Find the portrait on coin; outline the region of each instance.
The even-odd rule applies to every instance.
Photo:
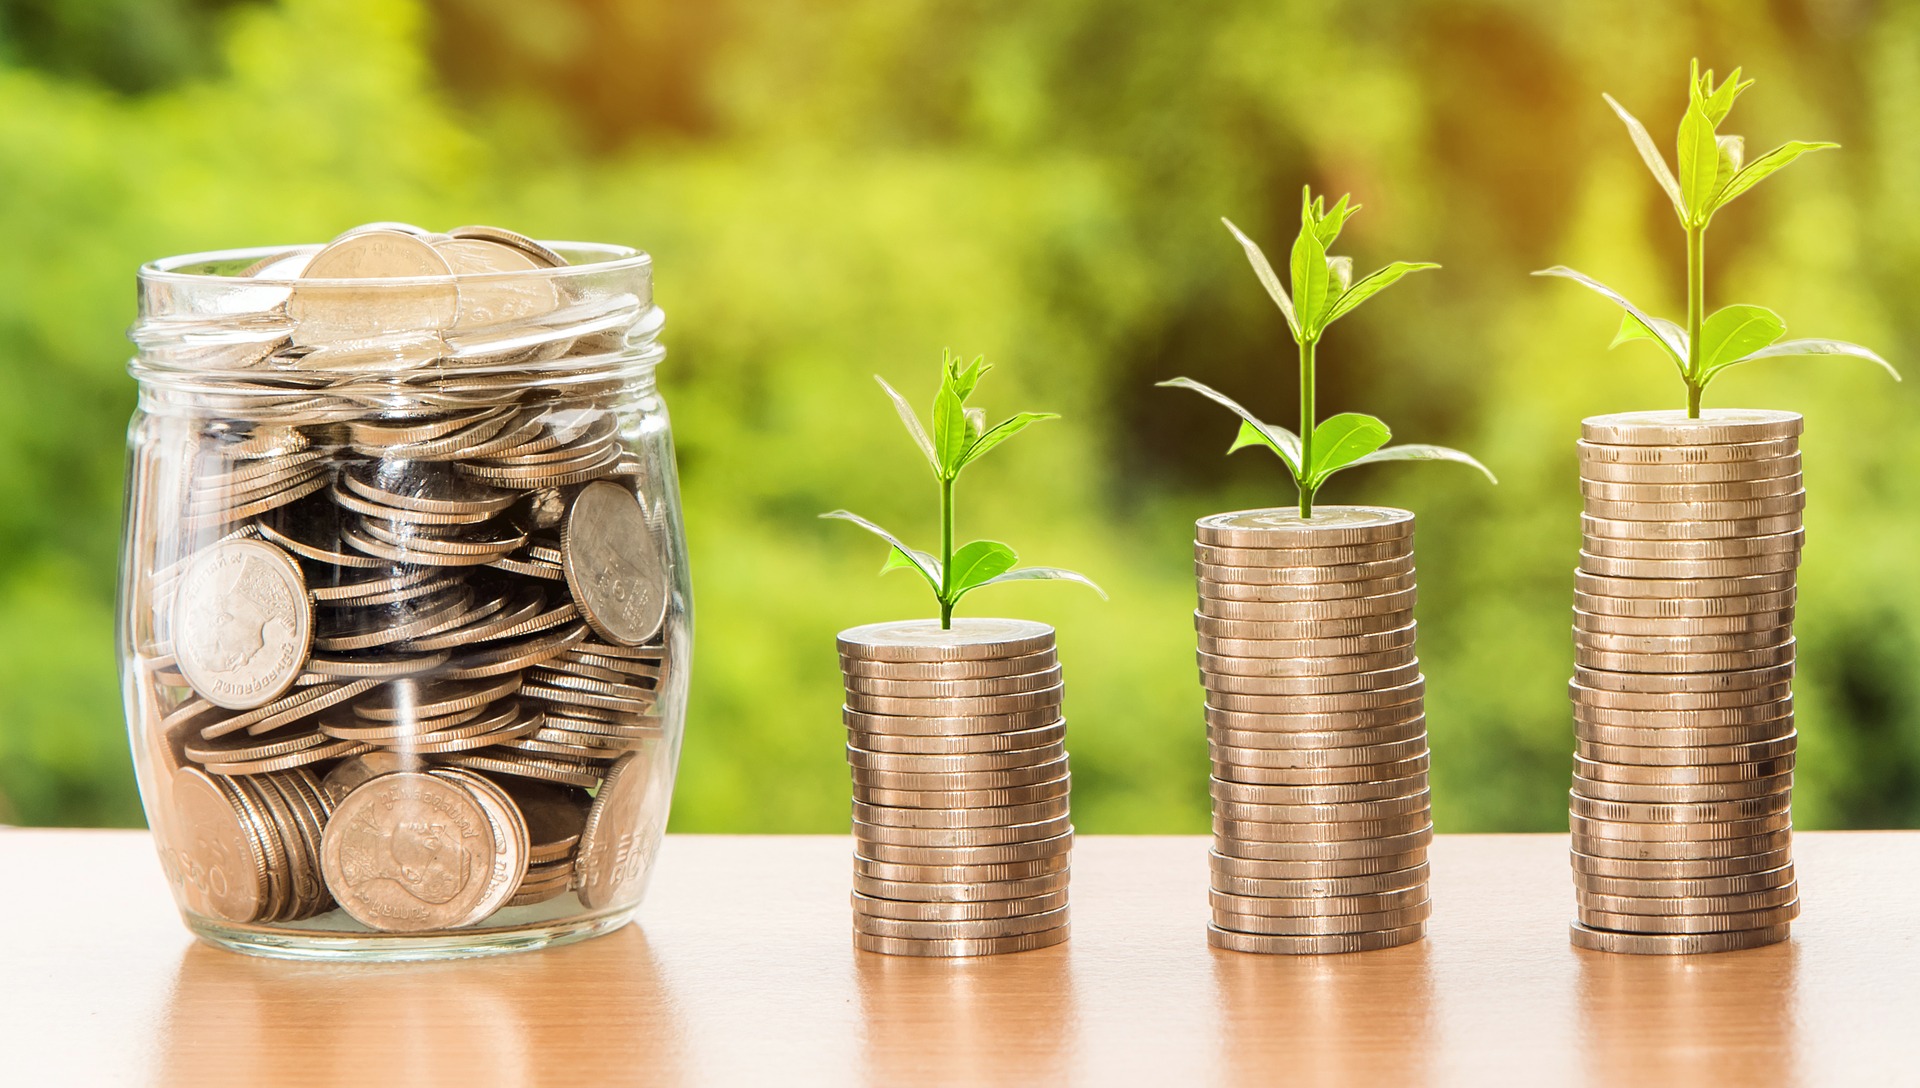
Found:
[[[213,566],[205,585],[190,586],[184,602],[180,635],[185,651],[198,663],[215,672],[229,673],[248,668],[265,648],[274,647],[274,654],[297,637],[294,607],[287,594],[285,582],[263,561],[250,555],[239,555],[236,560]]]

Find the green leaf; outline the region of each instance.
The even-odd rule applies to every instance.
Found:
[[[966,416],[964,406],[952,383],[945,383],[935,397],[933,417],[933,440],[939,464],[939,472],[943,478],[951,478],[956,471],[968,445]]]
[[[1313,431],[1313,462],[1308,467],[1309,487],[1317,487],[1332,474],[1384,446],[1391,437],[1391,431],[1382,421],[1369,415],[1348,412],[1336,414],[1323,421]]]
[[[1753,305],[1737,304],[1722,308],[1704,320],[1701,331],[1700,356],[1702,374],[1712,373],[1779,339],[1786,330],[1783,320],[1771,310]]]
[[[1440,268],[1438,264],[1427,262],[1394,262],[1368,275],[1344,290],[1329,309],[1326,321],[1328,325],[1342,317],[1376,294],[1413,272]]]
[[[1844,355],[1863,359],[1881,366],[1898,382],[1902,377],[1891,363],[1870,349],[1853,343],[1824,339],[1798,339],[1778,342],[1750,353],[1718,368],[1775,358],[1833,355]]]
[[[952,587],[956,601],[959,595],[988,581],[1012,569],[1017,561],[1017,554],[1008,546],[997,541],[977,540],[965,545],[955,552],[952,564]]]
[[[1657,182],[1670,198],[1677,216],[1684,222],[1686,218],[1685,204],[1678,182],[1659,152],[1656,144],[1644,126],[1609,95],[1603,94],[1603,98],[1625,124],[1633,141],[1643,160]]]
[[[1497,479],[1487,467],[1469,454],[1451,448],[1429,444],[1405,444],[1383,448],[1356,460],[1349,467],[1394,461],[1447,461],[1469,465],[1485,474],[1490,481],[1497,484]]]
[[[986,372],[992,368],[982,356],[978,356],[968,365],[957,370],[952,384],[956,395],[963,403],[969,398]]]
[[[937,558],[927,553],[910,548],[888,531],[876,524],[846,510],[838,510],[820,515],[824,519],[836,519],[852,522],[889,543],[892,549],[881,573],[908,566],[919,572],[938,595],[940,590],[941,578],[941,564]]]
[[[1019,581],[1042,580],[1063,580],[1077,582],[1091,588],[1103,598],[1107,599],[1107,593],[1089,578],[1076,572],[1060,568],[1046,567],[1026,567],[1014,569],[989,579],[981,585],[1000,584]]]
[[[1702,103],[1697,100],[1690,105],[1679,126],[1677,156],[1678,176],[1687,211],[1687,222],[1696,227],[1704,225],[1711,214],[1717,190],[1719,163],[1719,148],[1714,123],[1707,115]]]
[[[1673,323],[1654,318],[1642,311],[1623,296],[1595,280],[1565,266],[1555,266],[1545,270],[1535,271],[1534,275],[1568,278],[1613,301],[1647,328],[1675,359],[1684,360],[1688,351],[1684,336],[1676,337],[1672,334],[1678,329]]]
[[[932,441],[907,400],[881,377],[875,374],[875,379],[894,403],[896,410],[914,442],[921,450],[936,474],[940,474],[941,466]]]
[[[1289,327],[1298,339],[1300,332],[1300,327],[1290,298],[1261,249],[1231,222],[1223,217],[1222,221],[1242,246],[1250,263],[1263,286],[1283,315]]]
[[[1043,413],[1023,412],[1015,415],[975,438],[965,451],[959,462],[959,468],[969,465],[1000,444],[1037,422],[1060,418],[1057,413]]]
[[[1685,330],[1673,322],[1659,318],[1650,319],[1660,328],[1659,332],[1645,324],[1632,313],[1623,313],[1620,327],[1614,339],[1609,345],[1609,349],[1631,341],[1643,340],[1656,344],[1666,355],[1684,377],[1687,361],[1684,355],[1675,355],[1668,340],[1684,345],[1687,341]]]
[[[1241,449],[1256,446],[1268,449],[1281,459],[1297,479],[1299,475],[1297,468],[1300,451],[1297,447],[1291,449],[1276,443],[1274,439],[1252,422],[1243,419],[1234,441],[1227,451],[1229,455]],[[1292,438],[1291,432],[1285,432],[1285,438]]]
[[[1717,209],[1729,203],[1762,180],[1793,162],[1803,155],[1811,152],[1839,147],[1837,143],[1790,141],[1746,164],[1725,183],[1715,197],[1713,206]]]
[[[1330,278],[1325,247],[1318,240],[1310,218],[1302,227],[1292,250],[1290,266],[1292,294],[1303,340],[1313,342],[1324,327],[1324,319],[1330,304]]]
[[[1305,479],[1301,464],[1301,442],[1297,435],[1286,428],[1263,422],[1230,398],[1201,383],[1182,377],[1157,383],[1159,387],[1184,388],[1197,392],[1234,412],[1243,421],[1242,434],[1249,425],[1260,435],[1265,444],[1279,456],[1297,482]],[[1229,454],[1245,445],[1236,439],[1235,445],[1228,450]]]
[[[1331,209],[1322,210],[1323,199],[1315,199],[1311,205],[1315,236],[1323,248],[1330,250],[1342,231],[1346,221],[1360,209],[1360,205],[1350,203],[1350,194],[1344,194]]]

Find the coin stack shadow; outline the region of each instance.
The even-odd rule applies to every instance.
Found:
[[[948,957],[1018,952],[1062,943],[1068,936],[1068,874],[1072,834],[1061,676],[1052,627],[1021,620],[961,619],[947,632],[931,621],[868,625],[842,632],[838,643],[846,690],[847,753],[853,781],[854,889],[852,896],[854,943],[863,950],[900,955]]]
[[[1797,443],[1802,418],[1790,412],[1711,412],[1693,421],[1676,412],[1631,413],[1586,419],[1579,448],[1585,512],[1574,608],[1576,671],[1570,687],[1577,740],[1570,810],[1577,912],[1570,939],[1581,948],[1639,954],[1682,954],[1750,948],[1786,939],[1799,907],[1791,853],[1790,803],[1796,739],[1791,688],[1796,651],[1792,630],[1804,500]]]
[[[1403,510],[1329,506],[1305,521],[1291,511],[1252,511],[1204,518],[1197,523],[1196,560],[1200,602],[1195,618],[1212,766],[1213,832],[1210,945],[1245,952],[1313,954],[1383,949],[1419,940],[1430,912],[1426,850],[1431,838],[1424,686],[1415,646],[1413,516]]]

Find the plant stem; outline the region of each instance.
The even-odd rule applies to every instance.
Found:
[[[1301,478],[1297,479],[1299,490],[1299,509],[1302,519],[1312,516],[1313,490],[1307,481],[1313,464],[1313,432],[1315,424],[1315,342],[1309,341],[1299,344],[1300,398]]]
[[[1687,230],[1688,356],[1685,376],[1689,392],[1689,418],[1700,418],[1702,388],[1700,381],[1700,371],[1702,359],[1701,332],[1704,314],[1704,228],[1688,226]]]
[[[953,602],[952,598],[954,521],[954,493],[955,479],[944,476],[941,483],[942,497],[941,526],[941,588],[939,594],[942,630],[951,629]]]

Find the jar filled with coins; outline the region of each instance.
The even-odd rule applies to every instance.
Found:
[[[141,394],[131,427],[118,646],[132,745],[146,814],[186,924],[203,939],[245,952],[339,958],[422,958],[527,948],[611,930],[629,919],[644,891],[665,825],[681,737],[691,637],[689,584],[669,420],[654,383],[662,315],[652,301],[650,257],[627,248],[539,242],[500,228],[466,227],[437,234],[402,224],[373,224],[319,246],[188,255],[143,267],[132,366]]]

